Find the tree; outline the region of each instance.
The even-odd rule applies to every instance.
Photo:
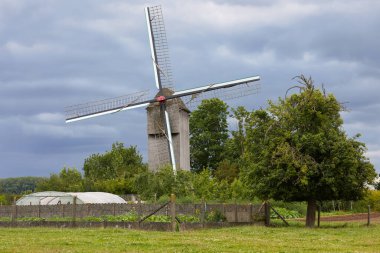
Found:
[[[36,188],[37,191],[53,191],[74,192],[78,192],[83,191],[83,182],[81,173],[75,168],[67,168],[63,167],[59,174],[51,174],[49,178],[39,183],[38,184]]]
[[[102,154],[94,154],[85,159],[84,165],[85,189],[93,191],[104,191],[119,194],[134,193],[133,179],[136,174],[142,173],[148,169],[142,161],[142,157],[137,150],[135,146],[131,146],[126,149],[122,143],[117,142],[112,145],[112,149]]]
[[[380,179],[379,174],[374,181],[374,184],[373,185],[376,190],[380,190]]]
[[[246,138],[246,122],[248,119],[250,114],[244,107],[240,106],[235,109],[236,108],[232,108],[232,113],[231,117],[235,119],[237,124],[237,129],[231,131],[232,138],[230,138],[231,142],[230,147],[227,154],[226,155],[231,159],[236,160],[240,159],[244,152],[245,147],[244,143]]]
[[[236,130],[231,130],[231,136],[227,140],[224,146],[223,155],[223,160],[219,163],[217,168],[214,172],[214,175],[220,180],[226,180],[230,183],[239,177],[240,167],[244,166],[244,161],[242,158],[244,151],[245,146],[244,144],[246,137],[246,132],[245,125],[250,113],[243,107],[239,105],[236,109],[232,108],[232,113],[230,117],[236,120]]]
[[[19,177],[15,178],[8,178],[0,179],[0,193],[15,194],[23,194],[27,192],[33,192],[35,189],[37,184],[40,182],[44,180],[44,178],[40,177]]]
[[[217,168],[215,172],[214,171],[214,176],[220,181],[225,180],[229,183],[231,183],[237,178],[238,178],[239,173],[239,169],[238,164],[228,159],[224,159],[219,163]]]
[[[199,172],[206,168],[213,171],[217,168],[218,164],[222,159],[222,156],[225,144],[228,138],[228,125],[227,121],[228,111],[228,106],[222,101],[214,97],[213,99],[203,100],[199,107],[190,114],[190,158],[193,171]]]
[[[243,180],[252,191],[253,195],[266,199],[272,198],[276,200],[293,201],[307,201],[307,211],[306,226],[314,227],[317,201],[338,199],[355,200],[362,198],[366,191],[366,185],[372,182],[376,175],[373,166],[364,155],[366,149],[365,144],[358,141],[358,135],[351,138],[347,136],[342,127],[343,121],[340,116],[341,105],[331,93],[327,95],[314,87],[312,80],[302,76],[298,78],[302,86],[297,86],[301,92],[279,100],[277,104],[270,101],[267,110],[258,110],[252,113],[248,123],[246,145],[246,158],[250,165],[246,167],[242,173]]]

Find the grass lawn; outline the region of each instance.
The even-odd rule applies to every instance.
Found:
[[[0,252],[50,252],[173,252],[306,252],[380,252],[380,225],[374,225],[367,227],[362,225],[334,226],[330,224],[324,228],[308,229],[292,224],[292,227],[275,227],[271,228],[252,226],[177,232],[152,232],[121,229],[79,229],[31,228],[0,228]]]

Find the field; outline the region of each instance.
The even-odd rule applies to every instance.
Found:
[[[153,232],[117,229],[68,229],[38,228],[0,228],[0,252],[82,252],[351,252],[380,252],[380,225],[365,226],[361,223],[329,223],[320,228],[308,229],[301,227],[299,223],[292,222],[290,227],[266,227],[252,226],[177,232]]]

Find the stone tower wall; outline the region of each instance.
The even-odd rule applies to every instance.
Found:
[[[148,106],[147,109],[147,113],[148,153],[148,162],[150,170],[156,171],[159,167],[170,163],[169,149],[166,136],[163,133],[165,126],[161,116],[159,103]],[[190,170],[189,132],[189,112],[179,108],[178,103],[167,103],[166,106],[169,116],[172,133],[173,144],[177,168],[180,169]]]

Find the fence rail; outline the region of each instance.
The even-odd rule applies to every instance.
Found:
[[[10,218],[14,220],[18,218],[33,217],[43,218],[66,217],[74,217],[78,219],[91,216],[96,217],[100,217],[106,215],[114,215],[112,216],[122,215],[131,212],[135,212],[141,217],[143,217],[150,214],[159,208],[162,204],[153,204],[141,203],[133,204],[127,203],[129,204],[69,204],[65,205],[61,204],[57,205],[39,205],[19,206],[15,205],[9,206],[0,206],[0,218]],[[264,218],[264,214],[263,210],[260,210],[260,205],[252,204],[213,204],[202,203],[198,204],[174,204],[176,214],[191,215],[199,217],[202,219],[208,214],[212,212],[217,212],[225,217],[227,222],[242,223],[252,222],[258,217]],[[166,215],[170,216],[171,212],[171,205],[167,205],[166,207],[159,210],[156,214],[159,215]]]

